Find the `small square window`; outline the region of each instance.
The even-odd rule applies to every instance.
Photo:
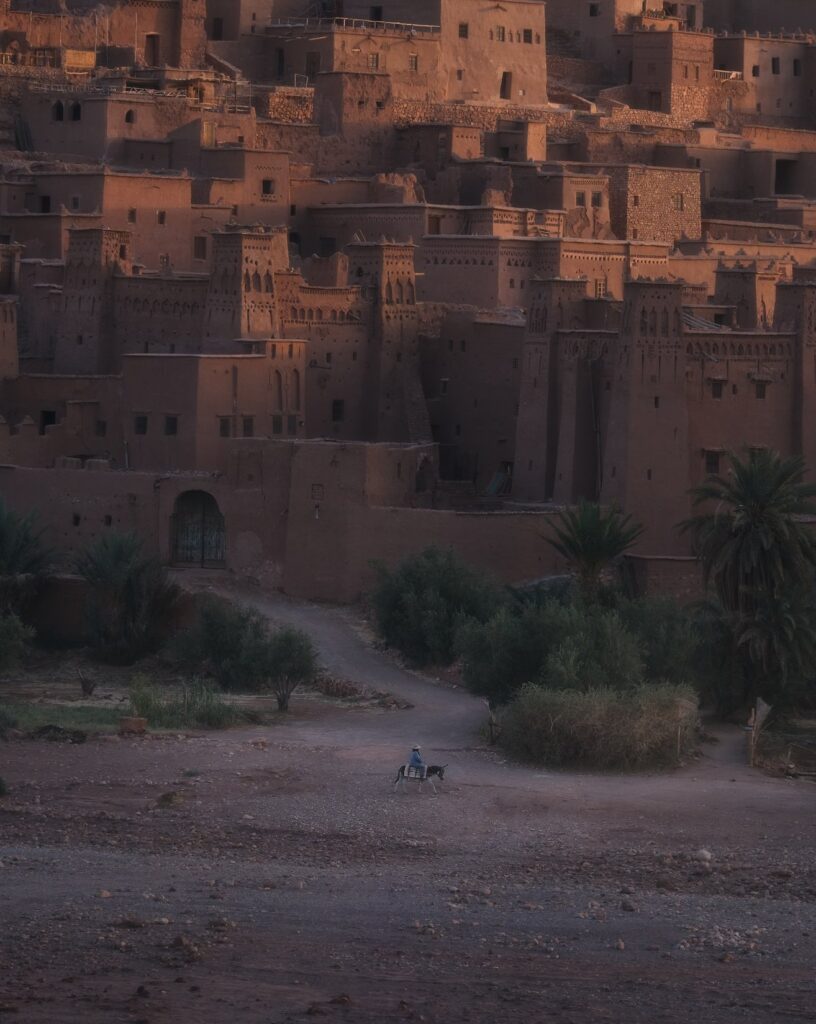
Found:
[[[254,437],[254,417],[250,416],[246,416],[242,418],[242,431],[243,437],[248,438]]]
[[[80,196],[71,196],[71,209],[74,211],[78,211],[80,208]]]
[[[197,260],[207,260],[207,236],[195,236],[193,240],[193,257]]]
[[[340,399],[337,399],[332,401],[332,422],[342,422],[344,419],[344,400]]]
[[[457,69],[456,73],[456,77],[458,81],[462,81],[464,76],[464,72],[463,69]]]
[[[166,224],[166,211],[162,210],[157,210],[157,221],[158,225],[163,226]]]
[[[720,466],[720,452],[708,451],[705,454],[705,472],[709,475],[715,475],[719,474]]]
[[[275,179],[262,179],[262,196],[274,196],[275,192]]]
[[[723,395],[723,383],[716,381],[712,383],[712,397],[717,400],[722,399]]]
[[[751,73],[752,77],[756,78],[760,77],[760,65],[753,65]]]
[[[135,415],[133,421],[133,429],[135,435],[143,436],[147,434],[148,430],[148,417],[145,415]]]
[[[231,417],[219,417],[219,436],[223,438],[227,438],[231,437]]]
[[[137,219],[137,209],[133,208],[128,209],[127,217],[128,223],[135,223]]]
[[[594,18],[600,16],[601,10],[601,4],[597,2],[593,2],[589,4],[589,17]]]
[[[506,38],[506,33],[504,27],[497,27],[496,32],[496,37],[498,41],[504,42]]]
[[[164,434],[167,436],[176,436],[178,433],[178,416],[174,415],[166,415],[164,423]]]
[[[414,72],[418,72],[418,54],[409,54],[408,65],[409,71]]]
[[[524,29],[522,35],[523,43],[528,44],[532,44],[533,40],[533,33],[531,29]]]
[[[633,205],[635,208],[639,207],[640,203],[640,199],[639,195],[633,195],[632,199]]]
[[[773,57],[771,62],[772,66],[772,74],[779,75],[781,70],[781,63],[779,57]]]
[[[802,63],[800,59],[793,59],[793,73],[795,77],[801,77],[802,73]]]
[[[96,437],[105,437],[107,432],[107,422],[104,420],[96,420],[95,424],[95,428],[94,432]]]
[[[297,417],[294,415],[288,415],[287,418],[287,433],[290,435],[295,435],[297,432]]]
[[[283,430],[282,423],[282,416],[278,415],[273,415],[272,420],[272,429],[273,435],[281,435]]]
[[[602,192],[596,192],[592,192],[591,199],[591,203],[593,208],[599,208],[602,206],[603,196]]]
[[[578,207],[586,207],[586,192],[580,191],[576,192],[575,201],[575,205]]]
[[[466,39],[469,37],[469,23],[459,23],[458,28],[458,34],[459,38]]]
[[[675,211],[682,212],[684,209],[684,195],[681,193],[676,193],[673,197],[673,207]]]
[[[367,59],[367,66],[369,70],[379,70],[379,53],[369,53]]]
[[[756,381],[755,386],[756,398],[761,400],[766,398],[767,385],[765,381]]]

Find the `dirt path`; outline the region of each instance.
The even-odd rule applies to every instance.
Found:
[[[275,725],[185,738],[97,741],[76,747],[18,742],[0,745],[0,770],[12,791],[0,804],[0,963],[0,1019],[35,1024],[187,1024],[294,1024],[318,1017],[362,1024],[396,1021],[587,1024],[597,1022],[810,1022],[816,993],[812,951],[816,922],[816,786],[764,777],[744,766],[744,733],[725,730],[691,766],[673,774],[624,777],[538,772],[508,764],[478,738],[483,706],[468,695],[401,669],[367,643],[353,614],[255,593],[244,595],[271,617],[309,630],[331,671],[404,697],[415,706],[401,711],[345,709],[296,700],[291,717]],[[392,772],[415,740],[451,766],[441,793],[393,793]]]

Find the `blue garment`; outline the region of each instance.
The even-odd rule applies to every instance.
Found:
[[[415,750],[411,754],[409,764],[412,767],[424,767],[425,765],[420,752]]]

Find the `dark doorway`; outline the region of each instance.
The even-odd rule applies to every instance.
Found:
[[[160,63],[160,35],[152,33],[145,36],[145,62],[148,67],[158,67]]]
[[[305,73],[311,82],[320,72],[321,62],[321,56],[320,52],[315,52],[311,51],[306,53],[305,58]]]
[[[512,73],[505,71],[502,74],[500,88],[500,99],[512,99]]]
[[[656,91],[650,91],[648,94],[648,109],[655,111],[662,111],[663,107],[663,103],[662,92]]]
[[[217,18],[213,18],[212,29],[212,34],[211,38],[215,41],[223,40],[223,18]]]
[[[172,560],[174,564],[185,566],[220,567],[225,564],[226,539],[224,518],[214,498],[205,491],[187,491],[177,497],[171,523],[172,533]]]
[[[777,195],[796,194],[796,177],[797,161],[789,159],[776,159],[774,191]]]

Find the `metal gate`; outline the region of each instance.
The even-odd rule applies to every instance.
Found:
[[[214,498],[205,491],[190,491],[182,494],[177,498],[172,518],[173,562],[179,565],[206,567],[224,566],[226,544],[224,519]]]

